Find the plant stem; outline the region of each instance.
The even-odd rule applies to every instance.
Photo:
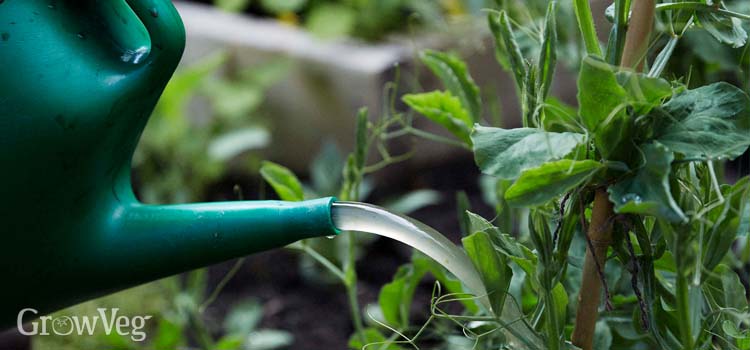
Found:
[[[546,327],[549,339],[548,340],[548,350],[559,350],[561,344],[560,331],[558,328],[558,323],[559,319],[557,313],[557,306],[554,302],[554,299],[550,290],[546,290],[544,296],[545,300],[545,304],[547,308],[546,313],[545,325]]]
[[[607,251],[612,239],[612,229],[610,218],[614,215],[612,204],[605,189],[601,188],[596,191],[591,221],[588,230],[588,237],[594,250],[587,249],[585,257],[581,286],[578,298],[578,306],[572,340],[573,344],[585,350],[593,350],[593,341],[596,322],[597,322],[601,291],[600,270],[605,266]]]
[[[598,39],[589,2],[589,0],[574,0],[573,3],[575,13],[579,28],[583,36],[585,46],[588,54],[602,56],[601,48]]]
[[[208,298],[201,304],[198,310],[202,314],[208,306],[210,306],[217,298],[220,293],[236,274],[240,269],[244,263],[246,259],[245,257],[238,259],[230,270],[222,279],[217,286],[212,292]]]
[[[687,278],[683,273],[679,267],[676,278],[676,300],[677,304],[676,307],[679,332],[680,330],[682,350],[691,350],[694,348],[692,334],[690,318],[689,312],[690,308],[688,283]],[[678,267],[681,265],[678,261]],[[676,259],[680,259],[680,257],[676,257]]]

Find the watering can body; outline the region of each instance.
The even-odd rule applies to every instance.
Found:
[[[158,206],[138,203],[130,184],[131,159],[140,135],[159,97],[180,60],[184,46],[184,27],[170,0],[53,1],[43,0],[0,0],[0,165],[0,275],[4,282],[0,294],[0,329],[16,325],[19,310],[32,307],[41,315],[69,305],[166,276],[259,251],[279,247],[304,238],[336,234],[330,215],[331,198],[295,203],[276,201],[249,201]]]

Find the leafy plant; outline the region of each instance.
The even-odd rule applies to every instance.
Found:
[[[517,39],[529,31],[510,20],[508,5],[488,15],[498,52],[498,61],[514,78],[522,107],[524,128],[508,129],[481,126],[481,104],[472,96],[481,96],[459,57],[426,51],[422,60],[444,82],[446,90],[404,96],[406,105],[454,134],[460,147],[471,148],[480,170],[498,179],[492,190],[499,215],[514,207],[527,209],[526,231],[516,237],[471,213],[461,214],[462,227],[469,230],[463,244],[487,285],[496,318],[471,311],[451,316],[435,311],[440,298],[433,299],[432,316],[453,319],[470,337],[474,348],[615,349],[651,348],[672,349],[746,348],[747,337],[743,329],[750,326],[745,288],[732,267],[740,267],[731,245],[750,232],[750,178],[744,177],[733,184],[723,183],[717,166],[746,152],[750,144],[750,101],[744,91],[724,82],[695,86],[687,85],[682,72],[669,70],[676,43],[689,33],[704,31],[719,42],[736,47],[746,45],[746,34],[739,21],[749,16],[729,10],[723,3],[681,2],[656,4],[649,0],[615,1],[609,12],[614,23],[605,49],[600,45],[588,1],[572,2],[584,51],[578,70],[578,108],[564,105],[549,94],[557,58],[556,3],[549,4],[534,56],[522,51]],[[522,327],[503,323],[508,308],[522,309]],[[417,336],[406,336],[410,325],[391,323],[393,330],[412,345]],[[671,35],[667,45],[658,45],[663,34]],[[446,330],[437,329],[445,344],[449,343]],[[604,295],[604,311],[600,317],[600,295]],[[498,216],[507,220],[516,216]]]
[[[355,148],[344,160],[335,146],[327,143],[311,165],[310,170],[312,184],[308,186],[304,185],[293,172],[281,165],[268,161],[262,163],[260,173],[281,200],[297,201],[320,196],[336,196],[339,200],[348,201],[364,200],[369,192],[370,184],[366,177],[390,165],[408,159],[412,154],[391,155],[387,145],[391,139],[406,135],[415,130],[404,115],[387,113],[371,121],[367,110],[363,109],[358,112],[355,134]],[[310,239],[292,244],[289,248],[303,252],[307,258],[321,266],[332,276],[334,281],[342,284],[346,288],[355,333],[350,340],[350,347],[359,348],[371,342],[386,340],[381,331],[373,327],[366,327],[358,297],[356,262],[361,255],[362,248],[372,241],[373,237],[362,237],[350,232],[344,232],[341,239]],[[440,201],[440,194],[431,190],[417,190],[405,194],[382,204],[398,212],[407,213]],[[389,300],[391,304],[382,311],[390,319],[405,317],[399,303],[408,300],[407,296],[388,296],[381,294],[381,299]],[[446,277],[445,271],[433,262],[429,270],[434,274]],[[370,155],[376,149],[380,159],[373,163],[368,162]],[[401,293],[402,282],[395,287],[391,287],[395,293]],[[419,280],[428,270],[424,269],[419,272]],[[454,286],[460,282],[453,280]],[[435,136],[426,133],[422,135]]]

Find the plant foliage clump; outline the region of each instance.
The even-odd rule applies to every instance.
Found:
[[[672,71],[675,51],[683,38],[701,32],[730,47],[746,47],[747,36],[743,24],[750,16],[736,12],[722,2],[657,2],[650,0],[616,0],[606,13],[613,23],[608,42],[603,46],[598,40],[587,0],[575,0],[572,4],[579,30],[580,61],[572,66],[577,70],[577,106],[568,106],[551,95],[559,48],[568,45],[558,38],[558,5],[551,1],[544,16],[528,25],[513,15],[524,4],[505,2],[488,14],[500,64],[513,76],[522,111],[523,128],[508,129],[482,125],[482,98],[465,65],[456,55],[426,51],[420,58],[444,83],[447,90],[408,94],[402,100],[416,112],[446,128],[466,147],[471,149],[481,171],[495,179],[491,187],[498,216],[495,224],[469,212],[460,214],[467,235],[462,242],[487,285],[495,316],[467,312],[459,316],[442,313],[442,297],[433,298],[433,318],[453,320],[470,339],[467,348],[592,349],[748,349],[750,319],[744,279],[750,229],[750,178],[732,179],[724,176],[723,163],[741,156],[750,146],[750,100],[744,90],[724,81],[690,81],[690,71]],[[414,329],[391,318],[385,322],[412,345],[425,328]],[[505,308],[520,308],[520,327],[509,325]],[[531,36],[536,39],[536,50],[522,49],[521,39]],[[447,349],[451,337],[440,330]],[[393,282],[407,278],[399,273]]]

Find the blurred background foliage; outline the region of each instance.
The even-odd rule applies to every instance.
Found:
[[[302,27],[321,38],[331,38],[354,37],[370,41],[380,40],[392,33],[407,32],[413,26],[438,26],[445,21],[477,14],[487,5],[485,0],[316,0],[213,0],[214,4],[221,9],[234,12],[246,11],[261,16],[275,18],[287,24]]]
[[[251,67],[237,67],[229,53],[219,53],[177,72],[165,90],[144,133],[134,158],[135,174],[141,200],[148,203],[178,203],[202,200],[207,186],[221,178],[232,168],[245,173],[257,172],[258,158],[249,151],[266,148],[271,142],[270,126],[271,120],[260,111],[265,93],[270,86],[284,76],[291,62],[279,60]],[[200,109],[193,119],[187,118],[187,109]]]

